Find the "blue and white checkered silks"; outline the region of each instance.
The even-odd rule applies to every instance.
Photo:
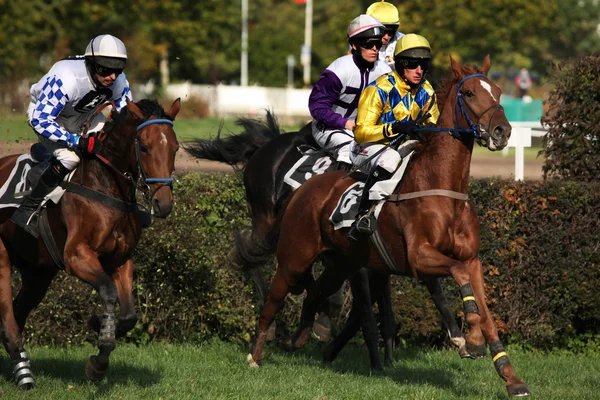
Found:
[[[78,136],[70,133],[60,127],[56,120],[65,106],[69,101],[68,95],[64,94],[62,89],[64,85],[62,81],[55,76],[47,78],[46,82],[42,88],[38,101],[31,118],[31,125],[38,134],[50,140],[54,141],[67,143],[70,146],[76,145],[78,141]]]

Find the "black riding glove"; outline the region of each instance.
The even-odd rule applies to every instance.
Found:
[[[420,128],[420,125],[414,121],[410,120],[406,121],[398,121],[392,124],[392,131],[394,136],[403,135],[407,135],[416,140],[420,136],[418,132],[415,132],[415,130]]]
[[[85,138],[81,137],[80,138],[77,145],[80,151],[90,153],[97,154],[102,151],[102,142],[93,136],[90,136]]]

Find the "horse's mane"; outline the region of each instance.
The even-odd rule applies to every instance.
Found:
[[[458,81],[452,72],[450,72],[438,83],[436,91],[437,103],[441,114],[444,106],[449,95],[451,87],[458,82]],[[465,76],[470,75],[476,73],[481,73],[481,70],[477,66],[473,65],[462,65],[461,67],[462,75]]]
[[[167,119],[172,120],[171,116],[168,116],[157,100],[152,99],[143,99],[135,103],[143,112],[146,119],[152,115],[162,119]],[[104,128],[105,133],[109,133],[113,129],[121,124],[130,118],[131,114],[128,107],[124,107],[118,111],[116,110],[112,110],[110,118]]]

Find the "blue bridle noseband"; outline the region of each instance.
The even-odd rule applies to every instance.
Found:
[[[172,188],[173,181],[173,177],[165,178],[148,178],[142,166],[140,158],[140,146],[139,139],[136,135],[135,143],[135,149],[136,161],[138,168],[138,180],[135,185],[144,193],[147,201],[150,201],[158,190],[165,186]],[[173,121],[166,119],[153,119],[144,122],[137,126],[136,131],[137,132],[152,124],[166,124],[174,127]],[[149,184],[161,183],[162,184],[153,191],[152,191]]]

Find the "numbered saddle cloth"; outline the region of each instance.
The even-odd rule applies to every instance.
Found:
[[[22,204],[25,198],[29,193],[39,178],[42,169],[45,168],[45,163],[41,163],[35,159],[29,154],[24,154],[18,157],[12,170],[8,178],[0,189],[0,208],[17,207]],[[50,200],[57,204],[64,193],[65,189],[59,186],[47,195],[41,205]],[[74,170],[64,179],[69,181],[74,172]]]
[[[330,221],[333,225],[335,230],[351,226],[355,219],[358,212],[359,204],[363,192],[364,182],[359,181],[349,186],[344,192],[340,198],[330,217]],[[378,200],[374,210],[376,219],[377,218],[388,196],[392,194],[401,181],[403,177],[409,162],[414,152],[412,151],[404,156],[400,165],[390,179],[381,181],[374,184],[368,193],[371,200]]]
[[[329,171],[335,171],[338,167],[338,163],[322,149],[318,150],[312,150],[303,152],[303,155],[286,174],[284,178],[284,182],[289,185],[295,190],[299,188],[302,184],[315,175],[319,175]]]

